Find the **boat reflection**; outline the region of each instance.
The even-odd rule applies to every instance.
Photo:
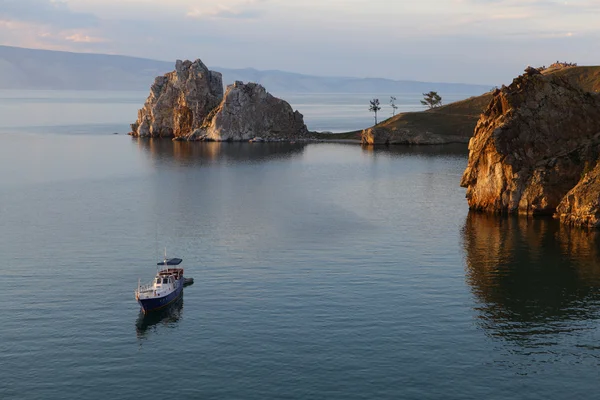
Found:
[[[491,336],[526,344],[538,343],[554,335],[570,334],[577,330],[592,328],[596,325],[589,323],[600,318],[600,239],[597,233],[563,226],[551,219],[531,219],[515,217],[504,217],[470,212],[467,217],[462,235],[466,260],[466,279],[479,304],[476,308],[478,323]]]
[[[150,332],[155,332],[161,326],[174,328],[182,317],[183,305],[183,295],[176,302],[161,310],[144,314],[141,310],[135,325],[138,338],[146,338]]]

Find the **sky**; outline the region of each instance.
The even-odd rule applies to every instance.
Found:
[[[43,49],[128,55],[168,61],[199,58],[212,67],[275,69],[316,75],[370,77],[441,82],[458,82],[497,85],[508,83],[526,67],[548,65],[557,60],[587,65],[600,65],[600,0],[299,0],[0,0],[0,44]]]

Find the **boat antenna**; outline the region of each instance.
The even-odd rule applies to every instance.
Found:
[[[158,223],[156,220],[155,235],[155,245],[156,259],[159,259],[158,241]],[[157,264],[157,274],[159,269]]]

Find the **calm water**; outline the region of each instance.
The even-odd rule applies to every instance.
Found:
[[[123,398],[298,399],[428,399],[451,398],[501,399],[596,398],[600,345],[600,242],[594,234],[562,228],[551,220],[532,220],[469,214],[459,181],[467,159],[463,147],[404,147],[370,150],[351,145],[228,144],[133,140],[108,128],[126,123],[117,116],[105,124],[92,109],[102,103],[110,114],[138,105],[106,95],[97,101],[77,100],[88,119],[70,123],[68,107],[43,128],[25,112],[36,108],[35,98],[0,100],[2,119],[26,122],[5,126],[0,135],[0,251],[1,256],[0,399],[112,399]],[[187,274],[197,281],[185,290],[183,303],[153,318],[142,318],[132,294],[139,278],[150,281],[163,249],[184,259]],[[49,96],[58,104],[70,104],[67,94]],[[332,105],[331,124],[343,118]],[[41,110],[48,102],[38,99]]]
[[[137,111],[143,104],[148,95],[147,91],[139,92],[57,91],[13,90],[0,90],[0,130],[4,129],[46,133],[50,132],[64,134],[128,132],[130,123],[134,122],[137,116]],[[395,94],[302,94],[274,93],[288,102],[303,114],[308,128],[313,131],[342,132],[356,130],[371,126],[374,122],[373,114],[368,111],[369,101],[374,98],[380,99],[382,109],[378,114],[378,120],[381,121],[392,116],[392,109],[389,104],[390,96],[396,96],[397,112],[416,111],[425,109],[420,105],[421,93]],[[450,102],[467,98],[479,93],[443,93],[444,102]]]

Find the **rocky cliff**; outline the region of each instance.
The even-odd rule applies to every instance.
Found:
[[[257,84],[237,82],[229,86],[224,96],[221,74],[210,70],[199,60],[193,62],[177,60],[175,71],[156,78],[143,108],[139,110],[137,121],[131,125],[132,130],[131,135],[138,137],[166,137],[184,140],[240,141],[257,139],[269,141],[302,139],[309,133],[299,111],[294,111],[288,103],[269,94],[263,86]]]
[[[221,73],[210,71],[199,59],[193,62],[177,60],[175,71],[156,78],[143,108],[138,111],[138,119],[131,127],[133,136],[146,137],[181,137],[186,136],[195,129],[199,128],[211,111],[219,105],[223,97],[223,87]]]
[[[600,96],[585,91],[557,75],[542,75],[536,69],[528,68],[525,74],[515,79],[511,85],[495,91],[491,102],[477,123],[474,135],[469,144],[469,160],[460,185],[466,187],[468,202],[470,209],[504,213],[541,214],[553,214],[567,193],[577,185],[586,171],[595,165],[600,153]]]
[[[238,81],[228,87],[223,100],[206,121],[203,127],[195,131],[189,136],[189,140],[238,141],[245,141],[259,138],[266,141],[281,140],[293,140],[301,138],[308,134],[308,130],[303,120],[303,116],[298,111],[294,111],[288,103],[269,94],[263,86],[253,83],[244,84]]]
[[[576,186],[570,190],[558,205],[555,217],[560,219],[562,223],[590,228],[600,228],[600,165],[598,165],[583,176]]]

